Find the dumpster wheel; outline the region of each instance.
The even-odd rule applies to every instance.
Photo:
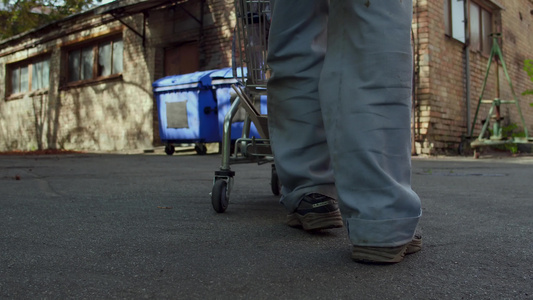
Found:
[[[168,155],[173,155],[173,154],[175,151],[175,147],[171,144],[167,144],[165,147],[165,153]]]
[[[207,148],[205,144],[201,143],[196,143],[194,148],[198,155],[205,155],[207,152]]]
[[[215,181],[215,182],[212,189],[211,199],[212,201],[212,205],[215,211],[219,213],[223,213],[227,208],[229,203],[229,198],[227,186],[227,182],[225,180],[219,179]]]

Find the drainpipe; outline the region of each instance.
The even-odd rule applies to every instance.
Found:
[[[469,16],[468,12],[469,12],[468,6],[469,2],[468,0],[464,0],[464,15],[465,43],[464,52],[465,50],[465,60],[466,92],[466,126],[467,132],[465,136],[469,138],[471,122],[470,117],[471,112],[470,111],[470,61],[469,56],[470,50],[470,45],[469,22]]]
[[[416,91],[417,87],[418,69],[419,53],[417,41],[418,39],[419,17],[418,12],[418,0],[415,0],[415,7],[414,16],[416,16],[417,35],[415,39],[414,31],[411,24],[411,36],[413,55],[413,64],[412,87],[411,121],[412,130],[411,145],[411,152],[412,156],[417,156],[416,147],[416,143],[415,139],[416,135],[416,111],[417,95]]]
[[[199,49],[200,53],[199,58],[199,64],[200,68],[204,68],[206,65],[206,52],[204,48],[205,48],[205,42],[204,37],[205,39],[204,30],[204,18],[206,1],[202,0],[200,3],[200,17],[199,24],[200,22],[199,33]]]

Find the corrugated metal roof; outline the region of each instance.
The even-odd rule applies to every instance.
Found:
[[[173,5],[177,3],[186,2],[186,1],[160,0],[122,0],[118,0],[108,4],[100,6],[94,9],[93,10],[95,14],[105,14],[107,13],[119,15],[125,15],[134,14],[160,7],[167,5]]]

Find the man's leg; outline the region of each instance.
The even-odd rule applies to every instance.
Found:
[[[328,0],[311,1],[305,0],[272,1],[272,21],[270,29],[268,63],[273,72],[268,84],[268,98],[269,132],[277,170],[283,187],[281,201],[290,213],[296,210],[304,196],[313,193],[324,195],[336,199],[336,193],[331,163],[327,145],[318,95],[318,83],[325,53]],[[339,226],[342,225],[339,214]]]
[[[412,0],[377,1],[367,0],[334,0],[330,6],[330,21],[328,27],[328,49],[319,86],[320,97],[329,147],[333,162],[340,207],[352,242],[355,246],[372,247],[393,247],[406,245],[411,242],[421,214],[420,199],[411,188],[410,129],[412,58],[410,39]]]

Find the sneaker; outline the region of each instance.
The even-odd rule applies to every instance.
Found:
[[[294,227],[301,227],[307,231],[312,231],[324,229],[337,228],[343,227],[342,218],[336,200],[326,196],[317,193],[313,193],[304,196],[295,212],[292,213],[287,216],[287,225]]]
[[[411,242],[405,245],[394,247],[373,247],[357,246],[353,246],[352,255],[352,259],[358,262],[366,263],[383,264],[390,264],[397,263],[402,261],[405,255],[412,254],[417,252],[421,250],[422,244],[422,238],[420,233],[416,233]]]

